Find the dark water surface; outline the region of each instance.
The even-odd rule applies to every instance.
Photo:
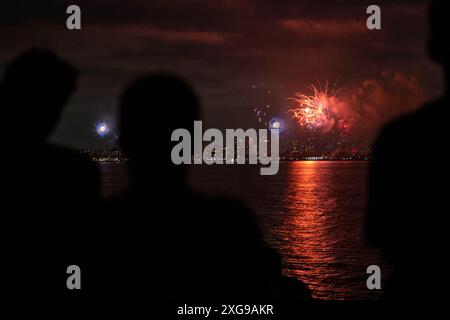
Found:
[[[259,166],[226,165],[218,166],[192,166],[189,175],[190,182],[194,189],[207,194],[226,196],[241,200],[255,212],[260,220],[267,242],[279,251],[283,259],[285,274],[293,276],[307,283],[315,297],[323,299],[377,299],[380,293],[366,288],[366,267],[372,264],[377,264],[383,269],[383,263],[378,254],[365,245],[364,232],[364,224],[366,205],[366,179],[369,162],[327,161],[281,162],[279,173],[274,176],[259,176]],[[127,182],[123,164],[101,163],[103,176],[102,187],[105,197],[114,194],[123,189]]]

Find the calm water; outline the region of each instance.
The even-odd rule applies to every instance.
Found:
[[[243,200],[258,216],[267,242],[279,251],[283,259],[285,274],[296,277],[308,284],[315,297],[323,299],[376,299],[380,293],[366,289],[366,267],[371,264],[379,264],[383,271],[383,264],[378,254],[364,244],[364,221],[366,201],[366,179],[368,162],[350,162],[338,161],[316,162],[300,161],[281,163],[279,173],[274,176],[260,176],[258,166],[193,166],[190,172],[190,180],[194,189],[212,195],[223,195]],[[125,171],[121,164],[102,163],[101,166],[103,174],[103,195],[108,196],[120,191],[127,184]]]

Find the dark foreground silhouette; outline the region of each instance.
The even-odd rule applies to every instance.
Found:
[[[185,167],[173,165],[170,156],[172,147],[171,134],[176,128],[192,128],[194,120],[199,119],[197,98],[183,81],[168,75],[147,76],[131,84],[122,96],[120,114],[121,143],[129,159],[130,187],[125,193],[103,205],[99,204],[99,175],[96,165],[78,153],[47,142],[49,136],[54,129],[65,104],[74,90],[77,74],[74,68],[50,52],[31,50],[19,56],[7,67],[5,76],[0,86],[0,105],[3,113],[1,133],[7,153],[1,159],[3,184],[0,239],[2,254],[0,295],[40,297],[44,296],[100,298],[135,297],[186,303],[192,301],[246,301],[308,299],[311,293],[302,282],[281,276],[281,261],[279,255],[264,244],[254,216],[241,204],[223,199],[210,199],[192,193],[185,183]],[[67,268],[70,264],[80,266],[82,273],[82,290],[67,290]]]
[[[97,202],[99,185],[97,166],[76,152],[47,142],[48,137],[56,125],[64,105],[74,90],[77,74],[75,69],[49,51],[31,50],[16,58],[7,68],[4,78],[0,85],[0,104],[2,116],[1,133],[3,151],[1,161],[2,178],[0,238],[2,255],[0,269],[2,280],[0,287],[0,295],[36,296],[77,294],[66,289],[66,270],[69,265],[76,264],[83,268],[86,261],[86,227],[90,225],[87,217]]]
[[[175,77],[161,74],[143,77],[129,85],[122,97],[120,111],[120,129],[122,146],[129,159],[129,168],[131,183],[129,190],[109,203],[107,211],[116,219],[110,229],[114,241],[110,271],[118,275],[114,284],[107,293],[113,295],[148,296],[164,301],[176,301],[180,302],[199,301],[205,302],[246,301],[254,299],[304,299],[309,297],[309,290],[301,282],[281,276],[281,261],[277,253],[264,245],[254,216],[241,204],[223,199],[206,198],[193,193],[188,187],[185,180],[185,167],[173,165],[170,156],[172,148],[177,142],[171,142],[172,131],[179,128],[193,129],[193,121],[200,118],[197,99],[187,84]]]
[[[450,54],[446,13],[444,1],[434,1],[431,10],[431,36],[429,44],[429,51],[432,58],[443,66],[446,76],[446,93],[444,97],[425,106],[417,112],[387,125],[382,131],[375,146],[370,177],[370,191],[368,225],[369,242],[380,249],[393,269],[384,289],[386,299],[418,299],[444,297],[450,297],[448,274],[450,270],[448,255],[449,241],[448,191],[449,167],[446,162],[447,132],[450,106],[448,77],[450,73]]]

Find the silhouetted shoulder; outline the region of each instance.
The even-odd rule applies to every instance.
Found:
[[[98,172],[98,167],[96,163],[89,158],[88,156],[77,151],[62,146],[49,144],[45,147],[44,152],[46,152],[50,155],[54,155],[60,159],[63,159],[69,162],[75,162],[79,164],[82,164]]]
[[[223,229],[227,229],[232,230],[235,236],[240,235],[246,238],[259,241],[261,237],[260,227],[254,214],[249,208],[239,201],[218,197],[217,198],[205,199],[201,201],[210,207],[206,211],[217,219]]]
[[[86,155],[79,152],[62,146],[49,144],[44,146],[42,150],[43,154],[49,157],[53,157],[59,161],[66,161],[66,164],[75,163],[80,164],[78,165],[83,165],[93,170],[97,171],[98,167],[95,162],[94,162]]]
[[[52,187],[56,189],[63,188],[59,191],[69,197],[77,197],[83,202],[91,200],[96,201],[100,194],[99,184],[100,176],[99,170],[97,164],[91,160],[88,156],[67,148],[55,145],[47,144],[42,147],[39,152],[41,170],[46,169],[42,172],[52,173],[47,177],[53,179]],[[69,191],[73,191],[72,195]]]
[[[441,149],[446,142],[447,114],[447,100],[438,100],[424,106],[416,112],[400,118],[386,125],[381,132],[375,145],[373,155],[373,161],[370,168],[370,184],[368,216],[368,230],[367,234],[369,243],[381,247],[386,257],[391,260],[398,259],[400,254],[412,249],[411,244],[418,242],[417,230],[434,223],[440,218],[424,220],[423,214],[438,214],[439,210],[435,206],[435,199],[443,190],[439,187],[444,181],[445,171],[441,167],[439,158],[434,157],[434,152]]]
[[[441,139],[440,133],[446,126],[445,122],[448,116],[448,102],[443,99],[425,105],[417,111],[399,118],[386,125],[380,132],[374,148],[374,158],[376,162],[380,157],[387,156],[392,160],[398,159],[407,155],[414,150],[430,149],[425,144]],[[429,141],[431,136],[434,141]]]

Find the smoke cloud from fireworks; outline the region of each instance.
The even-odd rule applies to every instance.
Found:
[[[400,115],[415,110],[424,99],[422,89],[415,77],[405,75],[400,73],[384,72],[379,76],[362,81],[359,85],[342,88],[338,90],[334,87],[330,89],[327,82],[321,86],[310,85],[310,94],[298,92],[292,97],[288,98],[289,104],[287,113],[302,132],[314,133],[319,137],[328,138],[332,137],[348,139],[356,143],[370,144],[375,137],[380,127],[387,122]]]

